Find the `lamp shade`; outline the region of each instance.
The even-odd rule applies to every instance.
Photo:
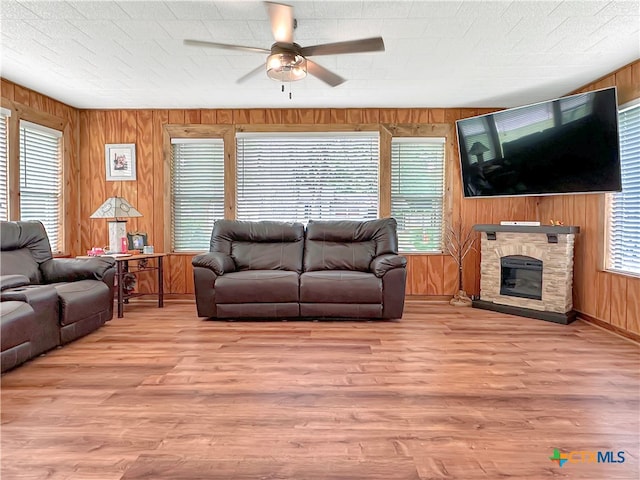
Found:
[[[89,218],[115,218],[116,220],[119,218],[125,218],[140,217],[143,215],[122,197],[109,197]]]
[[[269,56],[266,63],[267,75],[272,79],[282,82],[290,82],[300,80],[306,77],[307,73],[307,61],[303,56],[288,52],[283,52],[279,53],[275,53]]]
[[[470,151],[468,152],[472,155],[477,155],[482,154],[488,151],[490,149],[480,142],[475,142],[471,147]]]

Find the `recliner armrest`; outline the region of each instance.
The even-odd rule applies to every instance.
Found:
[[[236,269],[235,263],[229,255],[219,252],[209,252],[195,256],[192,260],[192,265],[195,267],[199,267],[208,268],[218,275],[235,271]]]
[[[370,267],[370,271],[375,274],[379,278],[383,276],[390,270],[397,268],[406,268],[407,261],[405,257],[395,254],[384,254],[376,257],[371,261]]]
[[[42,263],[40,267],[45,283],[69,282],[74,281],[91,279],[102,280],[109,271],[111,269],[115,268],[115,260],[110,257],[97,257],[93,258],[80,259],[62,258],[53,258]]]
[[[0,278],[0,290],[2,291],[10,288],[14,288],[24,286],[30,284],[29,278],[23,275],[2,275]]]

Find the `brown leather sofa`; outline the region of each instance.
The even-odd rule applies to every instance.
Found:
[[[397,227],[395,219],[388,218],[370,221],[310,221],[305,229],[301,223],[252,222],[221,220],[215,223],[210,241],[210,252],[196,256],[193,260],[197,312],[199,316],[213,318],[344,318],[389,319],[402,318],[406,278],[406,259],[397,254]]]
[[[41,222],[33,221],[4,222],[0,226],[0,260],[1,339],[2,348],[1,359],[3,372],[57,346],[66,344],[97,329],[113,316],[113,288],[115,272],[114,259],[106,257],[87,259],[53,258],[47,234]]]

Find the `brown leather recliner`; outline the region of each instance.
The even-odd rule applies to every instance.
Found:
[[[305,231],[303,224],[266,221],[252,222],[221,220],[215,223],[211,237],[210,252],[194,257],[193,261],[197,311],[199,316],[213,318],[344,318],[393,319],[402,317],[406,278],[406,259],[397,254],[397,228],[394,218],[369,221],[310,221]]]
[[[97,329],[113,316],[113,290],[115,271],[115,260],[107,257],[87,259],[53,258],[47,234],[41,222],[33,221],[4,222],[0,223],[0,299],[3,303],[2,318],[2,372],[24,361],[25,351],[29,350],[27,357],[31,358],[59,345],[64,345]],[[28,305],[33,311],[33,322],[26,320],[30,315],[26,307],[12,302],[20,302]],[[5,355],[5,351],[20,347],[12,353]],[[18,356],[13,362],[14,353]]]

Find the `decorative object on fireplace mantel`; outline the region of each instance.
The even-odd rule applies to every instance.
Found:
[[[476,250],[475,245],[477,238],[476,233],[473,229],[464,227],[460,221],[454,226],[448,225],[445,233],[444,244],[444,251],[451,256],[452,256],[458,266],[458,291],[449,302],[454,306],[461,306],[470,307],[473,302],[464,289],[463,282],[463,264],[465,256],[472,250]]]

